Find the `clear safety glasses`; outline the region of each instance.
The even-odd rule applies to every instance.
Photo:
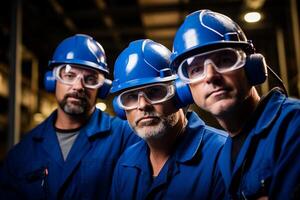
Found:
[[[236,49],[230,48],[223,48],[220,49],[195,55],[188,58],[183,61],[179,66],[178,71],[178,75],[184,82],[189,83],[193,83],[201,80],[206,77],[206,66],[210,64],[213,66],[216,71],[220,73],[224,73],[238,69],[244,66],[246,59],[246,55],[244,51]]]
[[[139,104],[139,100],[140,96],[143,96],[149,103],[154,104],[161,103],[168,100],[173,97],[175,93],[173,84],[165,84],[162,83],[158,84],[154,84],[132,89],[124,92],[119,95],[117,101],[120,107],[126,110],[136,109],[137,108]]]
[[[56,79],[63,83],[63,84],[72,85],[79,79],[83,80],[82,82],[85,88],[96,89],[102,86],[104,82],[105,79],[103,75],[97,71],[96,70],[84,68],[76,65],[75,65],[66,64],[55,67],[53,71],[54,74]]]

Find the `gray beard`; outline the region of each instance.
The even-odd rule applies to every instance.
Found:
[[[136,125],[132,127],[135,131],[138,136],[145,140],[152,139],[157,139],[161,138],[167,134],[167,130],[173,127],[177,124],[179,119],[176,114],[177,113],[173,113],[165,117],[160,117],[160,121],[157,125],[151,126],[145,126],[141,128],[136,126]]]

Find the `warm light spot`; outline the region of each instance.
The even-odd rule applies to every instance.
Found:
[[[105,103],[101,102],[100,102],[96,104],[96,107],[102,111],[105,111],[107,107],[107,105]]]
[[[254,23],[260,21],[261,17],[261,14],[258,12],[249,12],[244,15],[244,20],[249,23]]]

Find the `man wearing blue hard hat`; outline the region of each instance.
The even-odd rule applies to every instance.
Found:
[[[212,114],[229,134],[220,156],[219,165],[227,188],[226,199],[299,199],[300,183],[300,104],[299,100],[288,98],[283,89],[275,88],[261,98],[254,86],[262,83],[266,80],[268,68],[263,56],[255,52],[253,44],[248,40],[242,30],[236,23],[226,16],[209,10],[201,10],[188,15],[176,33],[173,46],[171,66],[185,83],[189,84],[194,101],[198,106]]]
[[[1,199],[106,199],[109,193],[114,167],[119,157],[126,147],[136,142],[138,138],[132,131],[127,122],[110,116],[95,107],[97,96],[104,99],[110,89],[111,81],[105,78],[108,74],[105,53],[101,45],[90,36],[77,34],[62,41],[55,50],[53,58],[49,63],[51,70],[45,75],[45,85],[48,91],[54,92],[59,106],[45,121],[27,134],[23,140],[10,151],[5,161],[0,184]]]
[[[151,40],[146,39],[131,42],[128,47],[121,52],[115,63],[113,84],[111,92],[116,94],[113,105],[118,116],[126,118],[137,135],[143,140],[128,148],[121,157],[116,167],[113,180],[111,195],[111,199],[220,199],[224,193],[224,186],[217,167],[217,159],[227,136],[224,132],[208,126],[193,112],[185,113],[181,108],[187,106],[192,100],[188,86],[180,81],[171,71],[169,67],[171,53],[166,47]]]

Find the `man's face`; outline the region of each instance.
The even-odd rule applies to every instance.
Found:
[[[61,109],[66,113],[70,115],[82,115],[89,114],[94,108],[96,102],[97,96],[97,88],[88,88],[85,86],[86,82],[90,81],[89,76],[94,77],[96,73],[100,73],[93,70],[84,69],[82,68],[72,67],[71,71],[62,69],[59,73],[60,78],[56,82],[56,98]],[[77,76],[78,77],[73,79],[72,76]]]
[[[220,116],[237,108],[236,106],[247,98],[250,92],[251,87],[248,83],[243,67],[246,61],[246,55],[244,51],[240,49],[230,48],[223,48],[193,55],[183,60],[178,69],[178,74],[183,81],[189,83],[190,87],[195,103],[200,107],[216,116]]]
[[[202,80],[198,82],[190,84],[190,88],[195,102],[199,107],[211,113],[215,116],[221,116],[233,110],[237,109],[240,104],[250,95],[251,86],[248,84],[244,69],[242,68],[229,72],[224,73],[220,73],[215,70],[212,66],[207,66],[207,72],[206,77]]]
[[[126,114],[128,122],[137,134],[137,135],[145,140],[159,138],[163,137],[167,132],[167,130],[175,126],[178,122],[180,117],[179,110],[176,108],[171,98],[163,102],[152,104],[149,99],[148,99],[143,95],[138,95],[138,103],[136,108],[128,110],[126,110]]]

